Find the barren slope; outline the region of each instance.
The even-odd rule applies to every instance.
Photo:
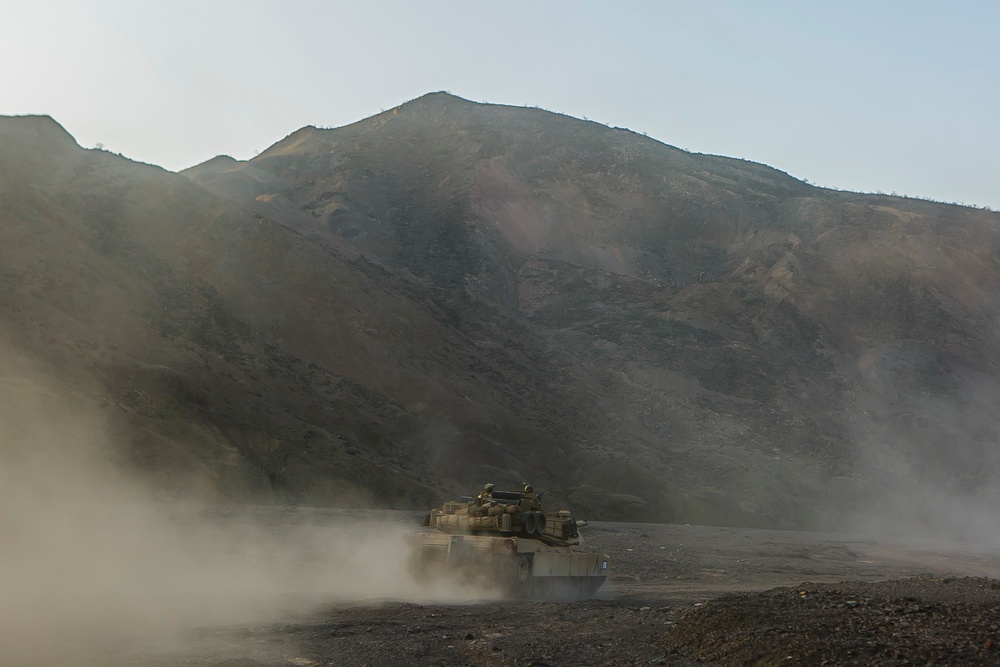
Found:
[[[221,157],[177,175],[98,151],[84,151],[49,118],[0,118],[0,257],[3,334],[21,352],[55,365],[77,392],[103,401],[136,463],[161,475],[165,488],[182,488],[191,470],[224,495],[313,503],[368,502],[403,505],[491,481],[504,485],[530,480],[579,511],[615,518],[805,527],[865,517],[870,507],[889,507],[962,533],[996,525],[988,510],[996,495],[1000,286],[998,214],[928,202],[820,190],[756,163],[687,153],[630,132],[536,110],[477,104],[435,93],[342,129],[303,128],[247,163]],[[951,519],[982,510],[968,526]]]
[[[908,503],[913,490],[951,495],[956,486],[991,490],[996,434],[998,281],[997,214],[928,202],[819,190],[762,165],[719,157],[693,155],[631,133],[536,110],[475,104],[444,94],[432,94],[342,129],[301,129],[248,163],[203,164],[188,175],[221,194],[309,214],[293,223],[304,236],[326,244],[346,242],[436,303],[454,327],[508,353],[516,341],[547,352],[568,375],[553,381],[550,371],[522,377],[534,392],[520,412],[551,403],[569,409],[546,429],[582,444],[576,452],[559,446],[557,484],[578,503],[599,496],[605,513],[758,525],[812,522],[846,502],[880,502],[887,481],[895,502]]]

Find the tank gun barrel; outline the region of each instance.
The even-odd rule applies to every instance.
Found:
[[[526,496],[523,492],[511,491],[494,491],[489,498],[494,501],[506,504],[517,503]]]

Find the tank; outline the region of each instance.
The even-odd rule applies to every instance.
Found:
[[[579,531],[587,522],[576,520],[568,510],[546,511],[542,509],[542,493],[535,493],[529,484],[520,491],[496,491],[491,484],[476,496],[464,496],[431,510],[424,518],[424,529],[408,535],[413,548],[412,567],[421,578],[447,577],[461,583],[471,583],[497,588],[510,597],[552,599],[592,597],[607,579],[611,562],[608,556],[588,550]]]

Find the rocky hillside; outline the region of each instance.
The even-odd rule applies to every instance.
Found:
[[[15,353],[57,370],[68,388],[101,408],[129,463],[150,473],[163,493],[210,492],[229,499],[320,504],[419,505],[490,480],[502,485],[530,480],[576,510],[608,518],[808,527],[891,508],[947,524],[952,507],[994,497],[999,432],[1000,214],[916,200],[822,190],[753,162],[687,153],[633,133],[542,111],[473,103],[438,92],[342,129],[302,128],[249,162],[220,157],[179,174],[80,147],[51,118],[0,118],[0,330]]]

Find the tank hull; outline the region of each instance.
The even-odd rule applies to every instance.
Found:
[[[511,536],[452,534],[429,530],[408,535],[414,551],[413,567],[417,575],[426,578],[449,578],[459,583],[494,588],[511,597],[550,599],[590,597],[603,585],[609,573],[610,560],[608,556],[567,546],[549,546],[537,540]]]

